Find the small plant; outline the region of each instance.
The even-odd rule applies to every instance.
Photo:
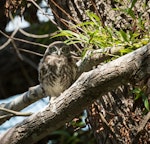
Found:
[[[150,111],[150,104],[148,98],[148,97],[141,88],[136,88],[132,91],[135,95],[135,101],[141,98],[142,98],[143,103],[146,110],[146,111]]]

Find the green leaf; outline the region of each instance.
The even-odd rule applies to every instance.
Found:
[[[99,17],[95,14],[93,12],[87,11],[87,14],[91,21],[96,25],[100,26],[102,24]]]
[[[119,51],[123,54],[126,54],[132,52],[133,50],[129,48],[124,48],[126,49],[122,49]]]
[[[137,0],[132,0],[131,6],[130,9],[131,9],[135,6],[135,2],[136,4]]]
[[[134,20],[136,18],[133,10],[131,9],[136,5],[134,4],[138,1],[136,0],[132,0],[131,7],[127,9],[127,14],[129,14]]]
[[[134,100],[136,100],[140,98],[141,96],[142,98],[142,90],[140,88],[136,88],[133,90],[132,91],[133,94],[134,92],[135,96]]]
[[[149,111],[150,109],[150,105],[148,99],[149,98],[145,95],[142,96],[145,108]]]
[[[141,93],[141,89],[139,88],[135,88],[135,89],[131,91],[136,94],[137,94]]]
[[[128,42],[127,34],[122,30],[120,30],[120,33],[124,41]]]
[[[148,100],[149,99],[145,99],[144,104],[145,108],[149,111],[150,110],[150,106]]]
[[[132,9],[128,9],[127,14],[129,14],[134,20],[136,18],[133,10]]]

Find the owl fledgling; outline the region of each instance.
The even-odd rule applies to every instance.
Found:
[[[72,58],[67,45],[60,41],[58,41],[51,44],[50,45],[45,52],[44,56],[43,57],[40,62],[38,71],[39,73],[39,80],[40,84],[44,90],[46,96],[50,96],[51,98],[51,102],[57,97],[64,91],[75,81],[77,73],[77,67],[74,60]]]

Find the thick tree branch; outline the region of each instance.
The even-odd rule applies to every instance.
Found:
[[[29,91],[26,92],[21,95],[9,103],[4,104],[3,102],[0,106],[0,107],[5,108],[12,110],[19,111],[31,104],[36,101],[44,97],[43,92],[43,91],[39,85],[29,88]],[[0,120],[0,124],[1,124],[7,120],[14,115],[11,115],[7,117]],[[0,112],[0,116],[2,116],[8,114],[7,112],[1,111]]]
[[[94,101],[108,92],[116,88],[120,85],[130,82],[136,82],[146,77],[150,77],[150,45],[147,45],[131,53],[121,57],[115,60],[95,69],[88,72],[83,73],[73,85],[54,101],[55,102],[45,109],[31,116],[15,126],[2,135],[0,137],[1,144],[19,144],[34,143],[51,133],[51,132],[64,125],[64,123],[70,120],[77,115]],[[51,112],[55,106],[57,112]]]
[[[120,46],[121,47],[117,46],[119,47],[112,47],[104,49],[92,50],[92,51],[90,50],[86,52],[86,54],[83,59],[82,59],[77,62],[77,66],[79,67],[79,74],[83,74],[81,73],[86,72],[92,69],[94,65],[95,66],[97,66],[98,65],[106,60],[107,60],[111,57],[113,56],[111,55],[117,55],[115,56],[119,55],[120,51],[120,50],[124,49],[124,48]]]
[[[113,47],[115,48],[110,48],[103,50],[101,49],[92,51],[88,50],[84,58],[78,61],[77,64],[79,71],[78,70],[78,75],[81,75],[83,72],[91,70],[93,66],[96,66],[105,60],[109,59],[110,57],[110,55],[114,55],[118,54],[122,47]],[[36,86],[28,89],[30,90],[26,92],[14,100],[12,102],[1,105],[0,106],[5,108],[14,110],[19,111],[26,107],[27,106],[44,97],[42,91],[41,87],[39,86],[40,85]],[[0,124],[1,124],[5,121],[9,119],[12,116],[0,120]],[[5,114],[4,112],[0,112],[0,116],[3,116]]]

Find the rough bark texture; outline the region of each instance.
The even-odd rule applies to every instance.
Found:
[[[49,0],[50,7],[51,7],[54,14],[56,20],[60,27],[64,28],[68,28],[68,23],[65,21],[70,21],[71,23],[75,23],[75,24],[83,21],[88,20],[88,18],[86,12],[88,10],[90,10],[96,13],[101,19],[104,25],[112,25],[119,29],[121,28],[124,29],[128,29],[133,30],[135,25],[135,22],[122,11],[119,10],[120,9],[125,10],[125,8],[127,8],[131,7],[131,1],[125,0],[118,2],[117,2],[114,0],[81,0],[83,1],[77,0],[69,0],[63,1],[55,0]],[[145,23],[145,27],[148,29],[149,27],[150,15],[149,7],[150,9],[150,2],[146,0],[138,0],[134,7],[135,17],[137,17],[142,14],[142,19],[148,21]],[[147,4],[148,6],[147,8],[143,5]],[[118,10],[115,9],[116,7]]]
[[[107,95],[103,96],[98,100],[93,103],[87,111],[88,111],[89,117],[89,122],[97,139],[97,143],[116,144],[116,143],[137,144],[144,144],[142,143],[148,144],[150,141],[149,124],[150,126],[149,118],[150,120],[150,112],[144,116],[142,115],[143,113],[143,103],[140,99],[138,102],[135,102],[133,98],[135,96],[132,94],[128,95],[130,94],[132,89],[130,84],[125,86],[121,86],[116,90],[107,94]],[[149,117],[145,120],[144,121],[144,117]],[[144,125],[140,125],[144,122]],[[129,87],[131,88],[129,91]],[[141,128],[139,131],[139,127]]]
[[[73,85],[54,101],[55,102],[44,110],[33,115],[14,127],[9,130],[4,134],[0,138],[1,144],[17,144],[34,143],[36,142],[58,128],[64,125],[65,122],[69,121],[78,114],[84,109],[90,105],[99,97],[101,97],[108,92],[118,87],[119,85],[127,83],[131,81],[136,82],[150,75],[150,46],[146,46],[133,52],[108,63],[103,66],[82,74],[79,78]],[[133,128],[131,131],[131,135],[135,136]],[[114,139],[118,142],[120,139]],[[112,98],[111,105],[114,101]],[[58,110],[55,112],[52,110]]]

